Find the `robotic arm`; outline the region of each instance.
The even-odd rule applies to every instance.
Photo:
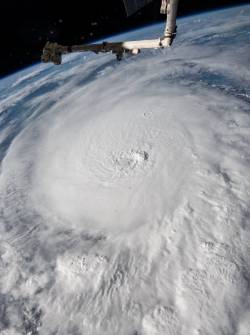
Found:
[[[164,41],[164,46],[166,47],[171,45],[176,35],[176,21],[178,5],[179,0],[161,0],[161,6],[160,13],[163,14],[167,15],[167,19],[166,26],[163,37],[162,36],[161,40]],[[126,11],[128,16],[129,16],[135,13],[140,9],[144,7],[149,3],[150,3],[155,0],[123,0]]]
[[[141,40],[135,41],[115,42],[111,43],[105,42],[98,44],[66,46],[62,46],[55,43],[46,42],[41,59],[44,63],[51,62],[59,66],[62,62],[62,55],[65,54],[75,52],[85,52],[90,51],[97,53],[111,52],[116,55],[116,59],[120,61],[125,53],[136,55],[143,49],[152,49],[170,47],[176,35],[176,20],[178,5],[178,0],[162,0],[161,13],[167,15],[167,21],[163,36],[161,38],[152,40]],[[128,15],[132,14],[153,0],[123,0]]]
[[[178,1],[180,0],[162,0],[161,11],[160,9],[161,14],[167,14],[167,19],[166,26],[162,40],[163,40],[165,44],[164,46],[171,46],[171,45],[173,41],[176,36],[177,27],[176,24],[177,11],[178,7]]]

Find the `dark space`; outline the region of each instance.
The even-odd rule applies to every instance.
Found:
[[[31,0],[11,0],[9,1],[2,1],[0,5],[0,32],[1,42],[0,65],[0,77],[5,76],[40,60],[41,51],[44,45],[47,40],[54,41],[63,44],[76,44],[90,42],[97,39],[158,21],[163,20],[165,17],[159,14],[160,0],[156,0],[132,16],[127,18],[122,0],[90,1],[85,0],[81,1],[71,0],[72,1],[45,0],[41,2],[35,2]],[[250,2],[247,0],[180,0],[178,15],[181,16],[227,6],[237,5]]]

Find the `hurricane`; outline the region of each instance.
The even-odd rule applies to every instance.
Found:
[[[250,206],[250,57],[250,5],[185,17],[179,20],[178,36],[173,47],[162,50],[147,50],[136,56],[126,57],[119,63],[110,55],[80,54],[65,56],[63,66],[38,64],[6,78],[0,79],[0,334],[144,335],[215,334],[248,335],[250,327]],[[162,26],[158,24],[110,38],[114,40],[157,37]]]

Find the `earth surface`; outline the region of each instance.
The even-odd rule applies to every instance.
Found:
[[[250,40],[250,6],[244,6],[178,19],[178,36],[172,48],[165,50],[148,50],[135,57],[127,57],[119,64],[111,54],[78,54],[65,57],[63,66],[39,64],[0,80],[0,334],[145,335],[250,335],[250,329]],[[163,27],[162,23],[110,38],[112,40],[125,40],[160,37]]]

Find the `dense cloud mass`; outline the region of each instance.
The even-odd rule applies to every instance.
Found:
[[[249,28],[250,6],[245,6],[179,20],[179,35],[173,48],[166,50],[155,50],[144,52],[138,57],[129,57],[119,64],[111,55],[78,55],[65,57],[63,66],[37,65],[0,82],[0,335],[29,334],[152,335],[207,334],[248,335],[250,327],[250,294],[249,289],[250,267],[250,171],[250,117]],[[120,36],[116,39],[154,38],[158,36],[162,27],[157,25]]]

